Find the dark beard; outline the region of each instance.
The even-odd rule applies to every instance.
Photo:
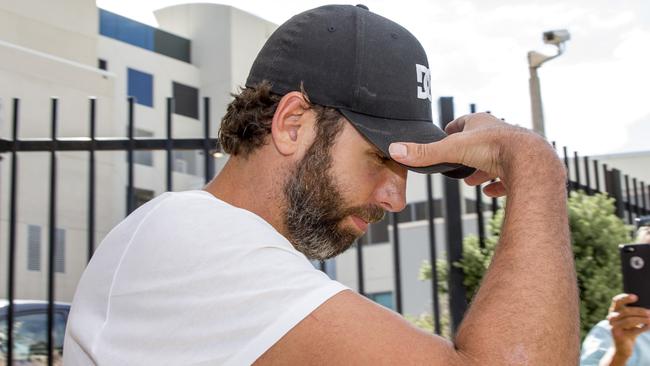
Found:
[[[297,250],[301,252],[310,259],[325,260],[340,254],[349,248],[358,236],[358,232],[348,228],[340,227],[341,222],[348,216],[353,215],[358,216],[368,222],[376,222],[382,219],[385,211],[378,205],[369,205],[362,207],[345,208],[345,203],[341,192],[335,183],[335,178],[329,173],[332,161],[329,147],[317,138],[306,154],[304,158],[299,162],[285,184],[284,191],[287,205],[284,218],[289,240]]]

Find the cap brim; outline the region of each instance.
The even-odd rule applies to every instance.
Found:
[[[340,111],[364,137],[388,157],[390,157],[388,149],[389,145],[394,142],[404,142],[427,143],[439,141],[446,137],[446,133],[433,123],[428,121],[411,121],[387,119],[354,112],[347,110],[340,109]],[[475,169],[460,164],[448,163],[444,163],[421,167],[415,167],[399,164],[412,171],[425,174],[440,173],[452,178],[460,179],[465,178],[474,173]]]

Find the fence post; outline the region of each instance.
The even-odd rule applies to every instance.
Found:
[[[616,215],[622,219],[626,218],[625,217],[625,208],[623,198],[621,182],[621,174],[620,170],[614,168],[610,170],[605,170],[607,184],[606,185],[607,192],[609,196],[615,199],[615,211]]]
[[[465,292],[465,288],[463,284],[464,276],[462,269],[455,267],[453,263],[462,260],[462,244],[463,236],[462,227],[460,187],[458,180],[446,177],[443,177],[443,187],[446,234],[447,255],[449,275],[449,300],[451,320],[451,331],[453,335],[460,325],[467,306]],[[448,123],[454,119],[453,97],[439,97],[439,118],[441,126],[444,129]]]

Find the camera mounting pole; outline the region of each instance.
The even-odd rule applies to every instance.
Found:
[[[541,94],[540,81],[538,75],[537,70],[544,63],[558,57],[563,54],[565,46],[565,42],[571,38],[567,30],[563,30],[552,31],[544,32],[543,37],[545,43],[557,46],[557,54],[549,56],[535,51],[530,51],[527,53],[530,76],[529,82],[530,92],[533,130],[545,137],[544,121]]]

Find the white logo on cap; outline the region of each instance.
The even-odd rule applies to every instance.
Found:
[[[634,257],[631,257],[630,262],[631,267],[637,270],[642,269],[644,266],[644,260],[640,257],[636,256],[632,256]]]
[[[432,102],[431,88],[430,90],[431,78],[430,70],[424,65],[416,64],[417,82],[418,83],[417,88],[417,97],[420,99],[427,99]]]

